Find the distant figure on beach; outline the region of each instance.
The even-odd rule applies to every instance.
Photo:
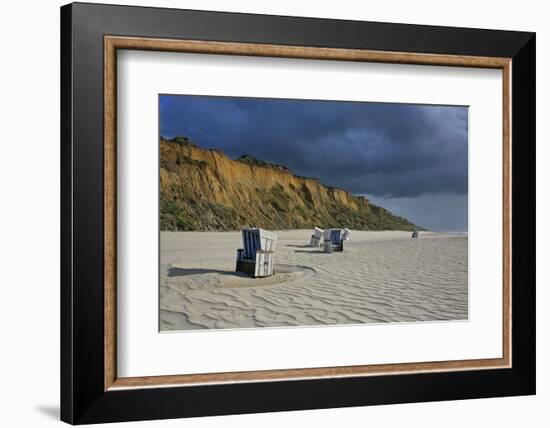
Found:
[[[412,238],[418,238],[418,234],[419,235],[417,230],[414,230],[412,234]]]

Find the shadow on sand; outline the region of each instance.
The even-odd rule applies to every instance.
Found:
[[[168,271],[167,277],[177,277],[193,275],[208,274],[214,273],[216,274],[232,276],[239,277],[245,277],[248,276],[240,272],[231,271],[215,269],[188,268],[181,268],[171,267]]]

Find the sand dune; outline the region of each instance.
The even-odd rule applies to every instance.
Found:
[[[323,254],[321,250],[307,247],[310,230],[277,231],[279,239],[275,256],[275,276],[256,280],[234,272],[236,249],[241,246],[240,232],[161,232],[160,301],[161,330],[176,330],[320,325],[451,320],[463,320],[468,318],[467,254],[468,240],[466,234],[421,233],[420,239],[411,239],[410,232],[373,232],[353,231],[352,239],[345,243],[345,251],[341,253]]]

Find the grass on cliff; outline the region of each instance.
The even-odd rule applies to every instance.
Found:
[[[171,178],[161,182],[160,213],[160,229],[167,231],[218,231],[237,230],[246,226],[256,226],[274,230],[295,229],[309,229],[317,226],[324,229],[332,227],[346,227],[359,230],[408,230],[421,229],[402,217],[396,216],[383,208],[371,204],[361,197],[354,197],[356,203],[351,207],[333,198],[330,202],[319,203],[305,183],[294,184],[289,183],[287,188],[277,183],[269,188],[248,188],[240,195],[229,202],[230,206],[218,203],[204,196],[203,190],[189,184],[190,171],[194,173],[195,183],[199,183],[217,180],[217,170],[213,169],[206,161],[190,158],[184,150],[189,146],[198,147],[186,139],[181,138],[168,141],[161,140],[161,169]],[[240,162],[259,167],[267,167],[264,165],[255,165],[264,162],[245,156]],[[280,165],[268,164],[271,169],[283,169]]]

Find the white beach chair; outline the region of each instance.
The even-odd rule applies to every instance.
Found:
[[[278,238],[276,234],[259,228],[244,228],[242,231],[243,248],[237,250],[236,271],[246,273],[254,277],[264,277],[273,275],[274,254],[276,243]]]
[[[317,227],[315,227],[310,239],[310,247],[318,248],[321,244],[321,240],[323,236],[323,230]]]
[[[329,229],[324,231],[324,236],[323,251],[326,253],[339,252],[343,251],[343,237],[341,229]]]
[[[344,228],[343,237],[344,240],[349,241],[351,236],[351,232],[348,228]]]

